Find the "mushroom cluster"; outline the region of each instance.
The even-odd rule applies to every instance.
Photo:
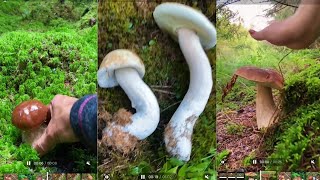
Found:
[[[51,118],[51,114],[49,108],[41,102],[37,100],[31,100],[23,102],[14,108],[12,115],[12,124],[16,127],[22,130],[22,140],[30,144],[36,139],[40,137],[40,136],[44,131],[47,125]]]
[[[114,121],[107,125],[103,132],[103,140],[107,145],[116,147],[117,149],[126,153],[133,149],[138,139],[139,140],[143,140],[154,132],[159,122],[160,116],[160,109],[156,98],[150,88],[146,85],[142,79],[145,73],[145,67],[138,55],[128,50],[122,49],[118,49],[107,54],[103,60],[98,71],[98,83],[101,88],[111,88],[120,85],[130,99],[132,106],[136,111],[134,115],[122,109],[115,115]]]
[[[283,90],[284,84],[284,80],[279,72],[272,69],[263,69],[255,67],[242,67],[238,68],[234,74],[241,77],[251,81],[255,82],[257,86],[256,105],[256,116],[258,129],[266,128],[273,124],[276,118],[279,111],[275,104],[272,93],[272,89]]]
[[[176,3],[163,3],[155,8],[153,15],[158,26],[164,31],[170,34],[172,38],[179,42],[180,47],[188,64],[190,73],[190,81],[189,88],[180,105],[172,117],[165,130],[165,142],[167,151],[172,155],[183,161],[188,161],[190,158],[192,145],[191,140],[194,125],[199,116],[204,110],[211,92],[213,84],[211,67],[207,56],[204,49],[209,49],[215,46],[216,42],[216,31],[214,25],[200,12],[188,6]]]

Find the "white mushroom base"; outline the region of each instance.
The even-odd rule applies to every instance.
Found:
[[[166,127],[165,132],[165,142],[167,150],[170,154],[179,158],[180,160],[187,161],[190,159],[191,152],[192,146],[191,140],[193,132],[193,127],[195,123],[198,118],[197,116],[190,116],[184,121],[182,126],[177,123],[171,123]]]
[[[127,117],[114,118],[115,121],[107,126],[103,131],[104,137],[108,139],[109,144],[117,146],[117,149],[121,150],[124,152],[130,151],[135,145],[138,140],[142,140],[144,139],[154,132],[159,122],[160,116],[160,109],[156,98],[153,93],[150,89],[143,81],[136,70],[132,68],[124,68],[115,70],[115,74],[117,81],[129,98],[132,104],[132,107],[136,109],[136,113],[129,116],[129,120],[122,120]]]

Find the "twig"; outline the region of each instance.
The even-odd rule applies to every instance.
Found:
[[[233,120],[228,116],[230,115],[226,114],[224,115],[231,121]]]
[[[168,106],[159,113],[162,113],[172,107],[182,102],[183,101],[179,101],[177,102],[176,102]]]
[[[152,88],[153,91],[166,94],[175,95],[175,93],[169,91],[163,90]]]
[[[248,86],[240,80],[238,82],[240,83],[247,88],[248,88]],[[220,74],[231,77],[233,76],[227,74],[221,73]],[[221,83],[220,82],[220,84],[221,84]],[[224,85],[223,84],[223,86],[224,86]]]
[[[282,71],[280,64],[289,54],[293,52],[293,50],[292,50],[283,57],[282,58],[278,63],[278,67],[280,71],[282,78],[284,79]]]
[[[158,85],[152,85],[149,87],[154,88],[172,88],[172,86]]]
[[[280,2],[282,1],[272,0],[273,1],[279,4],[291,7],[296,8],[298,8],[298,6],[291,5],[286,3]]]
[[[109,160],[111,161],[108,161],[98,166],[98,168],[102,168],[100,167],[105,166],[111,162],[113,160]]]

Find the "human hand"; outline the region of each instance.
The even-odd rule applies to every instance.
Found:
[[[286,46],[292,49],[301,49],[306,48],[315,41],[320,34],[320,6],[319,2],[317,3],[313,0],[303,0],[299,6],[299,7],[294,15],[284,20],[280,21],[276,21],[272,22],[269,26],[260,31],[249,30],[250,35],[255,39],[259,41],[264,40],[268,41],[272,44],[279,46]]]
[[[35,140],[32,144],[33,148],[42,156],[54,148],[59,143],[75,142],[79,141],[74,132],[71,126],[70,119],[70,112],[73,104],[79,99],[63,95],[56,95],[48,106],[50,110],[51,114],[51,119],[46,129],[39,139]]]

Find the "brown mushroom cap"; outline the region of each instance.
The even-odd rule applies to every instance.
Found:
[[[246,174],[245,172],[245,176],[252,177],[257,176],[257,173],[251,172],[247,172]]]
[[[15,108],[12,114],[12,121],[13,125],[22,130],[30,130],[38,127],[50,117],[50,112],[48,107],[41,102],[37,100],[31,100],[23,102],[22,103],[15,107]]]
[[[242,67],[236,70],[235,74],[248,80],[253,81],[261,85],[268,87],[274,88],[280,90],[282,90],[284,85],[284,80],[280,73],[278,71],[271,69],[264,69],[256,67],[252,67],[248,66],[246,67]]]

